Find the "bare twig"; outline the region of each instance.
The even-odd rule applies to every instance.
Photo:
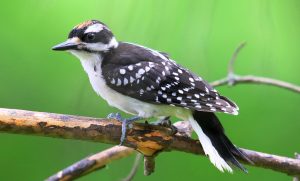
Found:
[[[102,168],[112,161],[120,159],[128,156],[134,152],[135,152],[134,149],[126,147],[120,146],[115,146],[111,148],[86,158],[77,162],[63,170],[48,178],[47,181],[62,181],[73,180],[77,178],[87,174],[91,172]]]
[[[228,84],[230,85],[230,82],[234,82],[232,83],[233,85],[237,84],[246,83],[263,84],[270,85],[282,88],[293,91],[293,92],[300,93],[300,86],[283,81],[278,80],[264,77],[260,77],[251,75],[247,75],[243,76],[233,75],[232,77],[228,78],[221,79],[213,82],[210,84],[215,87],[216,86],[220,86]]]
[[[227,77],[219,80],[217,80],[211,83],[212,86],[217,87],[215,86],[220,86],[228,84],[230,86],[237,84],[245,83],[249,83],[262,84],[270,85],[286,89],[293,91],[297,93],[300,93],[300,86],[298,86],[294,84],[279,80],[269,78],[265,77],[261,77],[252,75],[246,75],[242,76],[234,74],[234,64],[236,61],[237,57],[239,53],[246,44],[247,43],[243,42],[237,48],[233,54],[229,62],[228,67],[228,72]]]
[[[229,84],[233,85],[231,84],[234,82],[230,82],[230,76],[231,78],[234,74],[234,64],[236,60],[238,55],[242,49],[246,44],[246,42],[241,43],[238,47],[237,47],[232,56],[229,62],[228,67],[228,72]]]
[[[138,168],[140,164],[140,161],[142,157],[142,154],[138,153],[137,152],[136,157],[134,163],[130,172],[127,177],[122,180],[123,181],[131,181],[133,179],[137,172]]]
[[[105,119],[98,119],[85,117],[48,113],[35,112],[19,110],[5,109],[0,109],[0,131],[11,133],[26,134],[46,136],[83,140],[114,144],[118,144],[121,133],[121,123],[115,120]],[[132,128],[128,133],[125,144],[129,147],[134,148],[140,152],[147,156],[151,156],[158,152],[165,150],[173,150],[196,154],[204,154],[201,145],[198,140],[194,140],[189,137],[178,135],[180,134],[171,135],[172,131],[171,129],[163,127],[140,123],[134,123]],[[254,163],[256,167],[260,167],[270,169],[291,175],[300,175],[300,160],[279,156],[243,149],[241,149]],[[80,164],[79,168],[85,167]]]

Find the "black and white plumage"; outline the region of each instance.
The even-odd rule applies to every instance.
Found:
[[[192,73],[188,70],[177,64],[167,56],[157,51],[133,44],[120,42],[118,48],[113,50],[104,56],[102,66],[103,76],[106,81],[108,86],[114,90],[130,97],[150,103],[155,104],[164,104],[174,106],[182,107],[193,110],[209,112],[223,112],[231,114],[237,114],[238,107],[231,101],[224,97],[219,95],[215,89],[214,89],[200,77]]]
[[[95,20],[91,20],[83,23],[75,27],[70,33],[67,41],[54,47],[53,50],[67,50],[79,58],[85,71],[87,72],[93,89],[112,106],[119,108],[125,112],[145,118],[174,116],[189,121],[197,134],[205,152],[209,157],[212,163],[220,170],[232,171],[230,164],[235,165],[245,171],[245,168],[236,160],[236,156],[246,159],[245,155],[234,146],[224,133],[223,128],[214,112],[222,112],[235,115],[238,114],[238,108],[235,103],[222,96],[205,81],[200,77],[179,65],[169,58],[167,54],[138,45],[124,42],[118,42],[105,24]]]

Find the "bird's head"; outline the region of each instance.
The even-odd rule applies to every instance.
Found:
[[[118,43],[110,30],[106,25],[99,21],[95,20],[90,20],[82,23],[74,27],[69,34],[68,37],[67,41],[64,42],[57,45],[52,48],[53,50],[62,51],[68,51],[76,55],[76,54],[89,53],[104,53],[118,46]]]

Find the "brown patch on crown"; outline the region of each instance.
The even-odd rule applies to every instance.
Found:
[[[91,20],[87,20],[89,21],[86,21],[76,26],[75,29],[81,29],[91,25],[95,23]]]

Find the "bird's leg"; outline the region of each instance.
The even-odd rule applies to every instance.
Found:
[[[121,122],[122,122],[122,132],[120,140],[120,144],[118,145],[122,145],[124,141],[126,136],[127,126],[131,127],[133,122],[137,121],[142,119],[142,117],[136,116],[129,118],[122,118],[120,114],[121,113],[111,113],[106,117],[110,119],[115,119]]]
[[[171,121],[170,120],[170,116],[166,117],[165,117],[161,119],[156,121],[155,123],[154,121],[154,125],[158,125],[169,128],[172,130],[172,134],[176,134],[177,132],[177,128],[174,126],[173,125]]]

